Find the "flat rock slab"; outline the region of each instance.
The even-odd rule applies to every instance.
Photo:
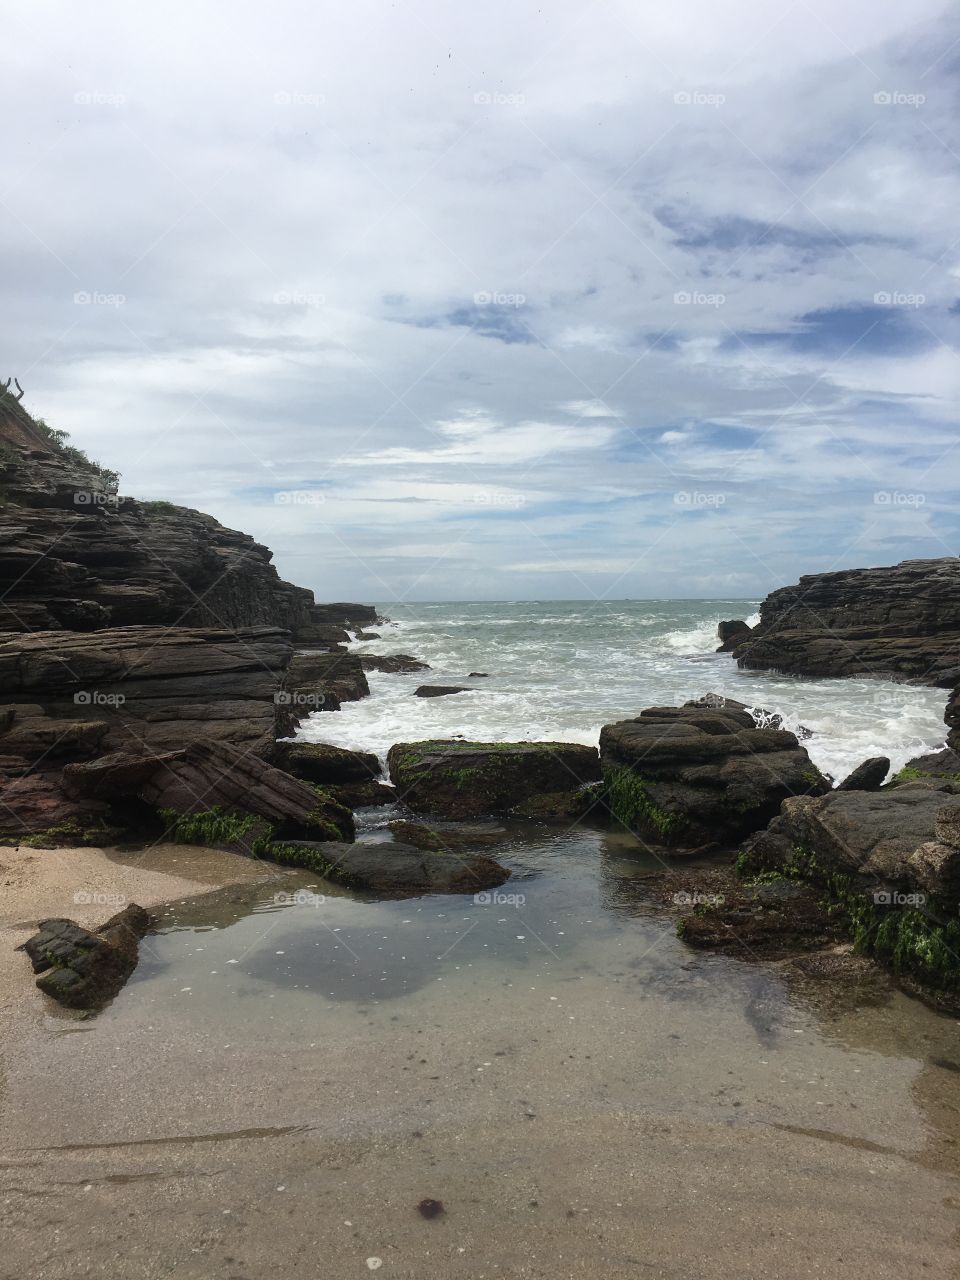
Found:
[[[461,686],[423,685],[415,689],[414,696],[425,698],[432,698],[446,696],[471,691],[469,687]]]
[[[597,749],[585,745],[555,742],[484,743],[455,740],[430,740],[395,744],[388,754],[388,768],[398,793],[398,800],[414,811],[454,819],[476,817],[489,814],[502,815],[537,796],[576,792],[600,778],[600,764]]]
[[[504,883],[512,873],[488,856],[451,851],[435,852],[400,843],[348,844],[329,842],[288,842],[283,845],[283,861],[291,865],[302,866],[328,878],[333,878],[355,889],[398,896],[409,896],[432,893],[471,894],[494,888]]]
[[[409,655],[400,654],[383,656],[364,653],[357,656],[364,671],[376,671],[395,674],[407,674],[430,669],[429,664],[421,661]]]

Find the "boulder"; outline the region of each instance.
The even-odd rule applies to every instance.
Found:
[[[95,931],[90,931],[67,919],[50,919],[40,922],[39,931],[19,947],[29,955],[35,973],[41,973],[36,985],[45,993],[70,1008],[91,1009],[100,1008],[118,993],[136,966],[138,958],[138,942],[151,926],[151,916],[138,904],[130,904]]]
[[[395,820],[387,825],[398,843],[413,846],[420,849],[436,852],[450,851],[459,852],[479,844],[488,845],[502,842],[505,837],[504,831],[495,832],[464,829],[453,830],[446,828],[439,830],[406,820]]]
[[[435,893],[472,894],[497,887],[506,881],[511,873],[491,858],[476,854],[430,851],[392,842],[343,844],[339,843],[298,841],[283,843],[277,859],[290,865],[301,866],[327,878],[335,879],[355,889],[396,897]]]
[[[357,656],[363,671],[375,671],[394,674],[405,674],[430,669],[428,664],[408,655],[401,654],[384,656],[362,653]]]
[[[837,790],[844,791],[876,791],[881,787],[890,769],[890,759],[885,757],[872,757],[864,761],[851,772],[843,781],[838,784]]]
[[[960,819],[960,799],[922,783],[883,788],[879,791],[834,791],[827,795],[798,797],[785,800],[781,814],[770,823],[769,829],[745,845],[746,860],[752,865],[785,866],[799,851],[810,860],[819,878],[835,874],[865,879],[878,889],[888,883],[905,892],[922,892],[954,899],[960,875],[960,844],[957,839]]]
[[[379,758],[373,753],[352,750],[322,743],[306,742],[279,742],[272,760],[277,766],[298,778],[325,786],[341,784],[370,782],[379,778],[382,772]]]
[[[726,709],[745,712],[750,715],[757,728],[780,729],[784,728],[783,716],[764,707],[753,706],[718,693],[710,692],[684,703],[685,707],[706,707],[716,709]],[[812,730],[799,724],[793,731],[798,740],[804,741],[813,736]]]
[[[357,809],[367,807],[379,807],[395,804],[397,800],[397,793],[393,787],[378,781],[370,781],[329,785],[324,788],[333,799],[350,809]]]
[[[953,786],[960,787],[960,753],[950,748],[944,748],[939,751],[925,754],[910,760],[893,778],[890,785],[902,785],[906,783],[923,782],[938,789],[949,788]]]
[[[751,629],[745,621],[739,620],[721,621],[718,625],[717,633],[720,644],[716,652],[730,652],[749,635]]]
[[[395,744],[388,754],[388,769],[401,801],[416,813],[428,813],[452,819],[475,817],[486,814],[504,814],[536,795],[576,792],[600,777],[599,757],[595,748],[563,742],[528,742],[486,743],[457,740],[433,740]]]
[[[432,698],[446,696],[470,691],[469,687],[459,686],[429,685],[421,685],[414,692],[414,696],[425,698]]]
[[[481,672],[470,672],[467,677],[473,679],[478,678],[489,678],[489,673]]]
[[[802,794],[823,794],[831,787],[791,732],[758,727],[746,711],[694,707],[645,709],[637,718],[602,727],[600,749],[610,810],[620,821],[648,839],[665,846],[729,845],[764,826],[776,815],[785,799]]]
[[[923,684],[953,687],[960,681],[960,557],[945,557],[938,559],[905,561],[895,566],[848,570],[803,576],[798,584],[772,592],[760,607],[760,622],[733,651],[740,666],[810,676],[883,676],[904,678]]]

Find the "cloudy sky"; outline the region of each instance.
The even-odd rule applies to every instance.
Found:
[[[936,0],[679,0],[668,6],[625,0],[511,0],[471,6],[433,0],[144,5],[10,0],[4,16],[0,220],[5,368],[26,386],[25,405],[123,474],[122,492],[195,505],[272,546],[281,573],[329,598],[377,600],[756,596],[811,571],[958,553],[958,276],[960,272],[959,9]]]

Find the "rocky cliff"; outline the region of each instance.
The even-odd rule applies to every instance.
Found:
[[[933,560],[911,560],[889,567],[847,570],[801,577],[799,584],[773,591],[761,605],[759,625],[738,638],[733,652],[740,666],[808,676],[862,676],[896,678],[949,688],[960,682],[960,558],[947,557]]]

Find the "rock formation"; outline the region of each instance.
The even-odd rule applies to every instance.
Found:
[[[773,591],[760,606],[760,622],[733,650],[739,666],[810,676],[861,676],[899,678],[925,684],[952,687],[960,683],[960,558],[947,557],[939,559],[906,561],[891,567],[848,570],[804,576],[797,585]]]

